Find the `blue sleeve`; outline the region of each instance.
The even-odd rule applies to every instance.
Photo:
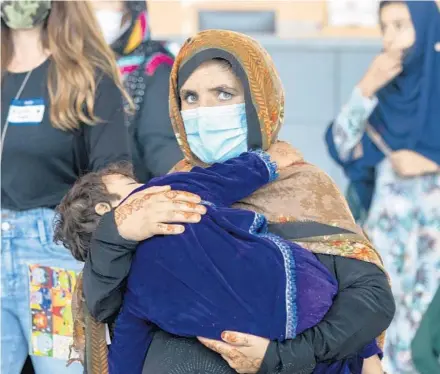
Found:
[[[129,307],[129,302],[126,300],[116,322],[116,326],[110,348],[109,355],[109,374],[126,374],[127,370],[132,374],[142,374],[143,365],[147,351],[152,340],[153,332],[152,334],[153,325],[135,315]]]
[[[215,164],[205,169],[200,167],[194,167],[189,173],[175,173],[152,181],[148,186],[157,185],[171,185],[174,190],[180,190],[197,194],[203,199],[218,206],[229,206],[238,201],[250,195],[263,186],[277,178],[277,168],[276,164],[270,160],[270,156],[266,153],[261,151],[252,151],[243,154],[238,157],[222,163]]]
[[[365,346],[359,354],[363,359],[367,359],[376,355],[378,355],[381,359],[383,356],[383,352],[381,348],[379,346],[377,342],[377,339],[375,339]]]

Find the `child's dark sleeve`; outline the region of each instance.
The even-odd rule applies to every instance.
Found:
[[[86,303],[91,315],[100,322],[112,323],[120,309],[125,288],[126,278],[130,269],[132,258],[134,254],[138,243],[133,241],[126,240],[120,236],[115,222],[114,211],[111,211],[103,216],[97,229],[93,235],[90,245],[90,251],[87,257],[83,271],[83,289]]]
[[[262,151],[251,151],[242,154],[238,157],[222,163],[215,164],[205,169],[197,166],[187,173],[176,173],[151,181],[148,186],[170,184],[173,190],[181,190],[194,193],[198,195],[203,199],[220,206],[229,206],[238,201],[250,195],[261,187],[277,178],[277,165],[270,160],[269,154]]]
[[[128,373],[135,374],[141,374],[146,354],[151,343],[153,335],[153,326],[152,324],[136,315],[130,307],[128,300],[124,300],[124,304],[116,322],[116,325],[109,353],[109,373],[114,374],[124,374]]]

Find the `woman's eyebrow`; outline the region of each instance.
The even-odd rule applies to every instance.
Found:
[[[214,87],[208,90],[211,92],[216,92],[224,90],[232,91],[236,93],[240,92],[235,88],[227,85],[220,85],[215,87]]]
[[[197,92],[193,90],[189,89],[181,89],[180,92],[180,96],[197,95]]]
[[[410,18],[400,17],[402,18],[397,18],[392,21],[394,23],[399,23],[410,22],[411,20]]]
[[[388,23],[393,23],[391,24],[407,22],[411,22],[411,18],[403,16],[402,16],[392,19],[388,20],[387,24]],[[383,24],[386,22],[380,21],[381,24]]]

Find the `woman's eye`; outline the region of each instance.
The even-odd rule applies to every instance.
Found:
[[[196,95],[190,94],[188,96],[187,94],[185,101],[186,99],[187,103],[192,104],[196,102],[197,100],[197,99]]]
[[[221,91],[223,92],[220,92],[218,97],[220,101],[221,100],[224,101],[232,99],[233,95],[227,92]]]

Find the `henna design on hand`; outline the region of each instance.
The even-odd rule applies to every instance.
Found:
[[[178,193],[179,192],[173,191],[169,191],[165,193],[165,198],[166,196],[169,200],[173,200],[177,197]]]
[[[186,212],[182,212],[182,214],[184,217],[184,218],[189,220],[193,218],[198,218],[200,215],[197,213]]]
[[[222,339],[227,342],[232,343],[236,343],[240,341],[241,341],[241,344],[246,346],[247,345],[249,344],[249,340],[247,336],[245,336],[245,335],[241,337],[236,334],[237,333],[231,332],[223,332],[221,335]]]
[[[232,350],[224,355],[230,362],[230,366],[234,369],[244,371],[248,373],[257,373],[262,365],[262,359],[252,359],[254,360],[248,358],[242,353],[236,349],[232,349]]]
[[[170,233],[174,232],[174,227],[172,225],[164,224],[158,224],[158,227],[163,231]]]
[[[134,198],[132,201],[125,203],[121,206],[115,209],[115,221],[117,226],[120,226],[124,220],[128,218],[134,211],[138,211],[144,206],[145,202],[149,200],[150,199],[152,195],[150,194],[146,194],[139,198]]]

